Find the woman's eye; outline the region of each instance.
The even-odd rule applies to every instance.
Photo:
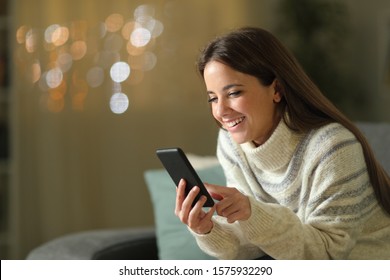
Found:
[[[235,91],[230,93],[227,95],[233,97],[240,95],[241,93],[241,91]]]
[[[208,99],[208,103],[212,103],[217,101],[217,98],[215,97],[211,97]]]

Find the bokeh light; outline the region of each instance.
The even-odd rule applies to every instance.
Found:
[[[31,65],[31,72],[29,72],[31,75],[31,81],[32,83],[36,83],[40,79],[41,75],[41,67],[39,61],[34,61]]]
[[[124,20],[123,16],[120,14],[116,13],[110,15],[106,18],[105,23],[107,31],[111,32],[115,32],[121,29],[122,25],[123,27]]]
[[[66,72],[70,70],[72,66],[73,62],[73,60],[72,56],[68,53],[61,53],[63,54],[59,54],[57,60],[56,59],[56,64],[61,70],[61,71],[65,73]]]
[[[37,31],[33,29],[29,29],[26,34],[25,46],[28,53],[32,53],[35,52],[38,46],[38,31]]]
[[[56,46],[61,46],[67,42],[69,38],[69,29],[66,27],[59,26],[52,34],[51,37],[51,42]]]
[[[131,33],[130,40],[131,44],[136,47],[143,47],[147,45],[150,41],[151,37],[151,34],[149,30],[145,28],[137,28]]]
[[[145,17],[154,17],[155,13],[155,9],[154,6],[146,4],[145,4],[137,7],[134,11],[134,17],[137,21],[140,20]]]
[[[46,28],[45,32],[44,33],[44,37],[46,42],[48,43],[52,43],[52,36],[56,29],[60,27],[59,26],[58,24],[53,24]]]
[[[23,25],[19,27],[16,32],[16,41],[20,44],[24,44],[26,40],[26,35],[29,29],[27,26]]]
[[[87,51],[87,46],[85,41],[76,41],[72,43],[70,51],[73,60],[78,60],[82,59],[85,55]]]
[[[111,67],[110,72],[111,79],[115,82],[120,83],[124,81],[129,77],[130,73],[130,66],[125,62],[117,62]]]
[[[61,83],[63,79],[63,74],[60,68],[54,68],[50,70],[49,70],[46,75],[46,82],[49,88],[53,89],[58,87]]]
[[[129,100],[126,94],[122,93],[115,93],[111,96],[110,103],[110,108],[113,113],[118,114],[122,114],[127,111],[127,110],[129,106]]]

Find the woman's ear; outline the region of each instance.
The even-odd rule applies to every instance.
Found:
[[[274,95],[273,99],[274,103],[279,103],[281,100],[283,95],[282,92],[282,88],[280,84],[276,78],[273,82],[274,94]]]

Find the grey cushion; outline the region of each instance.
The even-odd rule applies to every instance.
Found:
[[[358,127],[366,137],[373,150],[375,155],[378,160],[382,165],[389,175],[390,173],[390,124],[386,123],[366,123],[362,122],[357,124]]]
[[[36,248],[28,254],[27,259],[33,260],[79,260],[102,259],[153,259],[157,258],[157,247],[155,239],[155,232],[154,228],[128,228],[126,229],[98,230],[87,231],[66,235],[52,240]],[[144,241],[151,243],[145,246]],[[137,250],[140,246],[144,246],[141,250]],[[126,252],[121,248],[127,248]]]

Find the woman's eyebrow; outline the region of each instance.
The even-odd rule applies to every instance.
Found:
[[[222,88],[222,91],[226,91],[230,89],[231,88],[239,86],[243,86],[243,84],[229,84],[225,86]],[[211,91],[207,91],[207,94],[212,94],[215,92]]]
[[[230,84],[225,86],[221,89],[224,91],[228,91],[227,90],[233,87],[240,86],[244,86],[241,84]]]

